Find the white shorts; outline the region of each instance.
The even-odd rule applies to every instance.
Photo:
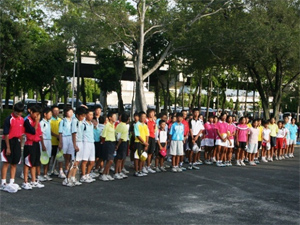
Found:
[[[170,155],[175,156],[179,156],[184,155],[183,148],[183,141],[176,141],[172,140],[170,146]]]
[[[287,145],[296,145],[296,139],[288,139],[287,141]]]
[[[249,143],[248,145],[247,152],[251,154],[253,154],[257,153],[258,149],[258,143]]]
[[[228,140],[227,141],[227,147],[230,148],[234,148],[235,144],[234,146],[234,139],[230,139],[231,143],[231,146]]]
[[[216,145],[221,146],[227,147],[227,141],[224,142],[220,139],[216,139]]]
[[[81,160],[86,161],[95,161],[95,146],[93,142],[83,142],[83,159]]]
[[[78,153],[77,151],[76,154],[76,161],[80,162],[81,161],[83,160],[83,155],[84,151],[83,146],[83,142],[76,142],[76,144],[79,149]]]
[[[74,152],[75,152],[72,140],[72,136],[64,136],[66,137],[62,137],[62,142],[63,140],[62,146],[63,152],[64,154],[68,154],[72,155],[72,159],[74,159]]]
[[[48,156],[49,157],[51,157],[52,149],[52,144],[51,140],[44,140],[44,145],[45,145]],[[40,141],[40,150],[42,153],[42,145]]]
[[[206,138],[205,141],[205,146],[212,147],[214,147],[214,139]]]
[[[199,146],[203,147],[206,146],[206,139],[202,139],[201,141],[201,145]]]

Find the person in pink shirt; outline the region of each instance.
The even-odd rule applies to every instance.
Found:
[[[248,146],[247,150],[249,158],[249,164],[252,166],[256,166],[256,164],[254,161],[255,154],[258,152],[258,143],[259,133],[258,124],[258,120],[253,120],[252,125],[249,129],[248,142],[249,143]]]
[[[245,166],[245,163],[243,162],[244,158],[245,151],[248,144],[248,135],[249,127],[247,126],[245,117],[241,117],[239,120],[239,123],[237,127],[236,140],[236,141],[238,148],[236,156],[237,163],[235,164],[238,166]]]
[[[215,146],[216,140],[217,132],[215,128],[216,124],[218,123],[219,119],[217,116],[214,116],[213,123],[211,125],[214,131],[214,146],[212,152],[213,159],[211,160],[214,162],[216,162],[216,144]]]
[[[226,119],[227,115],[224,113],[222,113],[220,117],[220,121],[216,124],[215,128],[217,132],[216,141],[216,157],[217,161],[216,165],[219,167],[222,167],[227,165],[223,164],[223,160],[226,160],[225,156],[227,152],[227,140],[229,139],[228,126]]]
[[[235,145],[234,146],[234,141],[236,133],[236,127],[234,123],[233,122],[233,118],[232,116],[228,116],[227,119],[229,135],[229,137],[227,149],[227,161],[224,163],[228,166],[232,166],[232,164],[231,162],[233,150]]]
[[[210,165],[214,162],[211,162],[211,154],[214,147],[215,130],[213,124],[213,116],[209,116],[208,119],[208,121],[204,124],[205,132],[205,151],[204,155],[205,159],[205,164]]]

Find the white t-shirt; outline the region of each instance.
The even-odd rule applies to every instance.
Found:
[[[157,129],[159,130],[156,130],[155,136],[155,140],[158,141],[159,139],[160,143],[166,143],[167,141],[167,131],[161,130]]]
[[[264,128],[263,129],[262,133],[263,135],[263,142],[269,141],[271,130],[267,128],[268,129]]]
[[[189,121],[190,130],[191,128],[192,130],[193,135],[199,135],[197,134],[201,131],[199,130],[204,130],[203,121],[199,119],[197,120],[193,119]]]
[[[278,129],[277,136],[275,137],[280,138],[284,138],[286,134],[286,132],[285,128],[280,128],[282,129]]]

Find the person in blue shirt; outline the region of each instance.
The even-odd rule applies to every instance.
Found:
[[[48,155],[49,158],[51,158],[52,152],[51,134],[51,130],[50,121],[52,117],[52,112],[50,108],[48,107],[46,107],[43,111],[43,118],[40,123],[41,130],[43,134],[42,133],[41,140],[41,147],[42,151],[46,151]],[[48,173],[49,163],[46,165],[44,165],[44,179],[41,179],[41,177],[37,177],[42,181],[46,181],[46,180],[50,181],[53,179],[46,173]]]
[[[179,168],[179,166],[180,156],[184,155],[183,147],[184,141],[184,126],[182,123],[183,117],[182,113],[178,113],[176,116],[177,121],[173,123],[170,129],[169,136],[169,142],[171,142],[170,147],[170,154],[172,157],[172,171],[175,172],[182,172],[181,168]]]
[[[75,177],[78,167],[83,158],[83,129],[84,131],[83,120],[85,119],[86,115],[86,109],[83,107],[77,107],[75,114],[77,116],[72,119],[71,127],[72,139],[73,147],[75,151],[75,159],[72,167],[67,175],[67,176],[62,183],[62,185],[70,187],[82,185],[81,184]]]
[[[296,144],[298,128],[296,124],[294,123],[296,123],[296,119],[294,118],[291,119],[291,125],[290,123],[288,127],[290,135],[289,144],[289,151],[288,149],[289,156],[290,158],[294,158],[294,147]]]
[[[92,122],[93,116],[93,111],[89,110],[88,111],[85,120],[83,123],[84,124],[83,137],[83,158],[81,166],[82,172],[82,176],[80,180],[80,182],[90,183],[94,181],[96,180],[94,178],[90,176],[91,171],[95,163],[95,155],[94,134],[94,126]]]
[[[59,126],[59,143],[58,148],[63,150],[64,157],[65,161],[65,173],[68,173],[69,169],[70,160],[74,158],[74,149],[72,141],[71,125],[72,121],[73,114],[73,109],[70,107],[66,107],[64,110],[64,118],[60,121]],[[62,170],[60,172],[59,176],[60,178],[64,178],[66,177]]]

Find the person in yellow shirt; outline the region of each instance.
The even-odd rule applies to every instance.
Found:
[[[106,162],[105,168],[101,177],[100,176],[100,180],[105,181],[110,181],[115,179],[109,174],[110,168],[113,162],[115,154],[116,148],[116,143],[115,128],[114,124],[116,121],[116,114],[112,112],[109,112],[107,117],[109,121],[106,124],[102,132],[101,136],[104,141],[103,147],[103,151],[105,152],[104,162],[105,160]]]
[[[52,159],[52,163],[54,163],[58,148],[59,142],[59,124],[61,120],[61,119],[59,116],[59,110],[58,106],[55,105],[51,107],[52,113],[52,117],[50,121],[51,131],[51,137],[52,151],[51,156],[52,156],[49,163],[50,164]],[[52,173],[55,175],[61,175],[61,178],[65,178],[63,172],[60,174],[58,173],[56,169],[54,171],[50,171],[48,172],[49,174],[47,175],[51,175]],[[63,171],[63,163],[61,162],[58,163],[59,167],[59,171]],[[52,167],[55,168],[55,165]]]
[[[255,153],[255,157],[254,160],[256,164],[259,164],[260,163],[258,159],[259,157],[259,150],[261,149],[262,143],[262,138],[263,126],[261,125],[262,123],[262,119],[257,119],[258,123],[258,125],[257,129],[259,130],[258,143],[258,150],[256,154]]]
[[[122,172],[122,163],[126,158],[127,151],[128,145],[127,141],[128,139],[128,133],[129,131],[127,125],[126,125],[129,121],[129,117],[126,113],[122,113],[124,114],[121,114],[121,122],[117,125],[116,129],[117,139],[117,146],[116,144],[117,153],[116,157],[115,174],[114,178],[117,179],[121,179],[129,177],[123,173]]]
[[[276,146],[276,138],[278,130],[278,125],[277,125],[274,117],[273,116],[270,120],[269,126],[268,127],[271,131],[270,135],[271,137],[271,141],[270,158],[271,158],[270,161],[273,161],[274,150]]]

